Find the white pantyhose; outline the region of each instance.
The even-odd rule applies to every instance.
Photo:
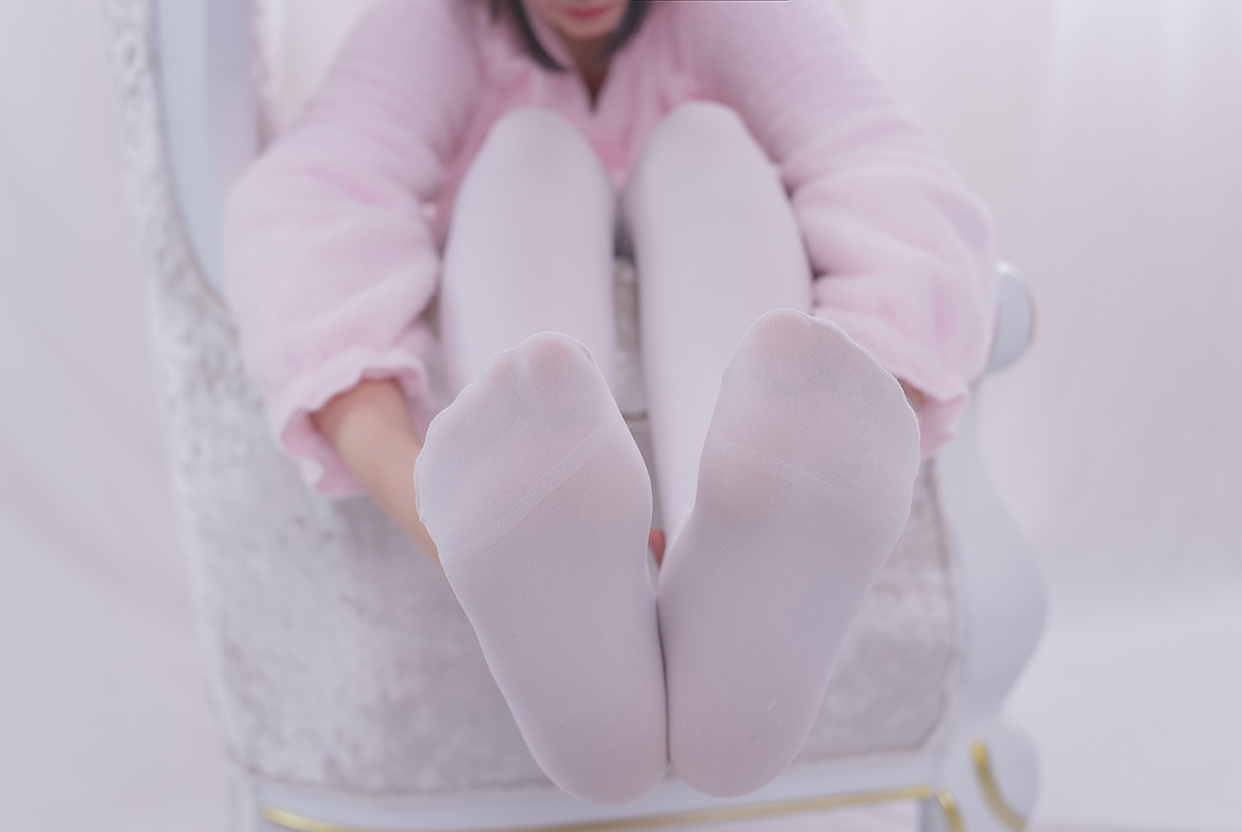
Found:
[[[694,502],[699,460],[724,371],[742,335],[761,314],[780,307],[810,312],[812,277],[791,206],[774,169],[736,114],[721,105],[699,102],[676,109],[652,134],[627,182],[622,201],[624,219],[633,240],[638,274],[643,363],[662,520],[672,541]]]
[[[477,377],[483,365],[494,353],[512,348],[532,333],[548,331],[566,332],[587,346],[610,384],[615,364],[616,338],[612,283],[615,243],[616,194],[606,171],[589,145],[573,127],[552,112],[525,108],[501,118],[494,126],[458,190],[444,261],[439,300],[439,317],[446,378],[453,395]]]
[[[761,787],[788,766],[809,731],[846,631],[866,591],[904,526],[919,458],[917,424],[897,381],[833,324],[809,317],[811,274],[789,202],[774,171],[737,116],[719,105],[697,103],[677,108],[651,136],[622,193],[622,214],[634,246],[639,276],[641,338],[663,521],[672,534],[657,597],[646,572],[645,547],[652,506],[648,473],[607,388],[616,349],[610,275],[617,197],[590,145],[569,124],[545,111],[522,110],[500,119],[461,185],[445,256],[440,308],[447,377],[459,396],[431,425],[416,473],[421,517],[437,545],[446,574],[479,637],[490,667],[535,758],[554,782],[578,797],[607,804],[635,799],[663,779],[669,758],[684,781],[707,793],[733,796]]]
[[[548,333],[532,336],[516,349],[498,354],[430,427],[415,471],[420,515],[436,543],[447,578],[474,627],[489,666],[535,759],[554,782],[573,795],[598,803],[620,803],[639,797],[661,781],[667,768],[665,694],[654,594],[646,563],[646,543],[651,517],[651,488],[645,465],[603,378],[584,346],[565,335]]]
[[[720,797],[744,794],[767,784],[790,764],[810,731],[846,633],[866,592],[905,527],[920,456],[917,422],[897,380],[834,324],[791,310],[776,310],[759,319],[742,340],[724,378],[702,456],[695,503],[683,530],[668,550],[660,576],[659,611],[667,680],[670,758],[678,775],[694,788]]]

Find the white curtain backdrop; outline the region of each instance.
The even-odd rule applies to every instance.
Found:
[[[225,825],[226,772],[195,650],[189,599],[160,443],[135,242],[124,194],[120,151],[98,10],[91,0],[0,0],[0,827],[31,832],[221,830]]]
[[[1043,567],[1052,602],[1049,631],[1008,707],[1041,748],[1044,780],[1038,830],[1242,830],[1242,537],[1242,199],[1242,3],[1222,0],[842,0],[878,67],[937,135],[963,176],[994,209],[1002,253],[1024,271],[1037,305],[1037,340],[1021,364],[988,382],[980,395],[985,452]],[[160,444],[132,225],[128,219],[101,32],[95,0],[0,0],[0,625],[0,817],[8,829],[217,830],[224,828],[227,769],[204,694]],[[286,119],[315,84],[348,23],[367,0],[294,0],[270,6],[269,26],[280,46],[276,78]]]
[[[1053,601],[1049,632],[1009,710],[1036,737],[1045,761],[1042,818],[1113,828],[1241,829],[1242,811],[1228,803],[1242,781],[1242,721],[1236,704],[1242,697],[1242,332],[1242,71],[1242,4],[1209,0],[1020,2],[867,0],[856,7],[857,21],[879,66],[936,131],[956,165],[995,210],[1003,254],[1025,270],[1036,302],[1038,336],[1027,358],[988,384],[981,401],[985,449],[1000,482],[1039,553]]]

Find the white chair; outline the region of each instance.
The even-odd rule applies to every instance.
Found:
[[[984,468],[971,409],[954,441],[919,473],[909,525],[858,616],[807,745],[789,772],[755,794],[725,800],[706,797],[671,779],[648,796],[620,808],[584,804],[552,787],[532,761],[488,672],[469,624],[436,568],[366,499],[330,502],[307,490],[268,436],[257,394],[242,371],[230,316],[220,300],[218,238],[223,191],[261,144],[251,0],[107,0],[105,7],[127,141],[131,186],[149,266],[150,314],[169,452],[208,671],[222,732],[236,767],[234,832],[289,828],[308,832],[533,829],[610,830],[756,817],[889,800],[920,800],[924,830],[1021,830],[1035,800],[1037,771],[1031,743],[999,717],[1000,706],[1036,643],[1043,621],[1043,593],[1029,553]],[[1020,356],[1032,331],[1027,297],[1012,270],[1002,269],[1000,320],[990,370],[999,370]],[[622,360],[634,367],[631,285],[621,267],[617,284]],[[646,443],[639,385],[619,398],[640,445]]]

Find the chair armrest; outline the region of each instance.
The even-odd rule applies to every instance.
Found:
[[[1031,547],[1009,511],[987,468],[979,441],[976,402],[973,396],[959,423],[957,437],[940,451],[936,461],[941,503],[955,555],[955,563],[963,593],[966,635],[963,675],[956,720],[960,722],[995,714],[1033,651],[1043,629],[1046,603],[1044,589]],[[1009,367],[1024,353],[1033,335],[1033,305],[1016,268],[1000,261],[997,318],[991,356],[985,373],[994,373]]]
[[[991,353],[985,373],[994,373],[1006,369],[1018,360],[1025,351],[1033,337],[1034,325],[1033,304],[1017,269],[1010,264],[1002,261],[997,264],[999,280],[997,315]]]

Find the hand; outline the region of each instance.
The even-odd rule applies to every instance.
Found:
[[[651,529],[649,533],[648,546],[654,556],[657,566],[662,566],[666,545],[666,537],[665,532],[661,529]]]
[[[924,395],[922,391],[912,386],[903,380],[898,379],[901,386],[911,407],[918,413],[922,406],[924,399]]]
[[[405,397],[396,382],[391,380],[363,380],[353,388],[334,397],[311,416],[314,422],[382,510],[411,535],[421,548],[439,565],[437,548],[418,516],[413,471],[423,443],[410,419]]]

